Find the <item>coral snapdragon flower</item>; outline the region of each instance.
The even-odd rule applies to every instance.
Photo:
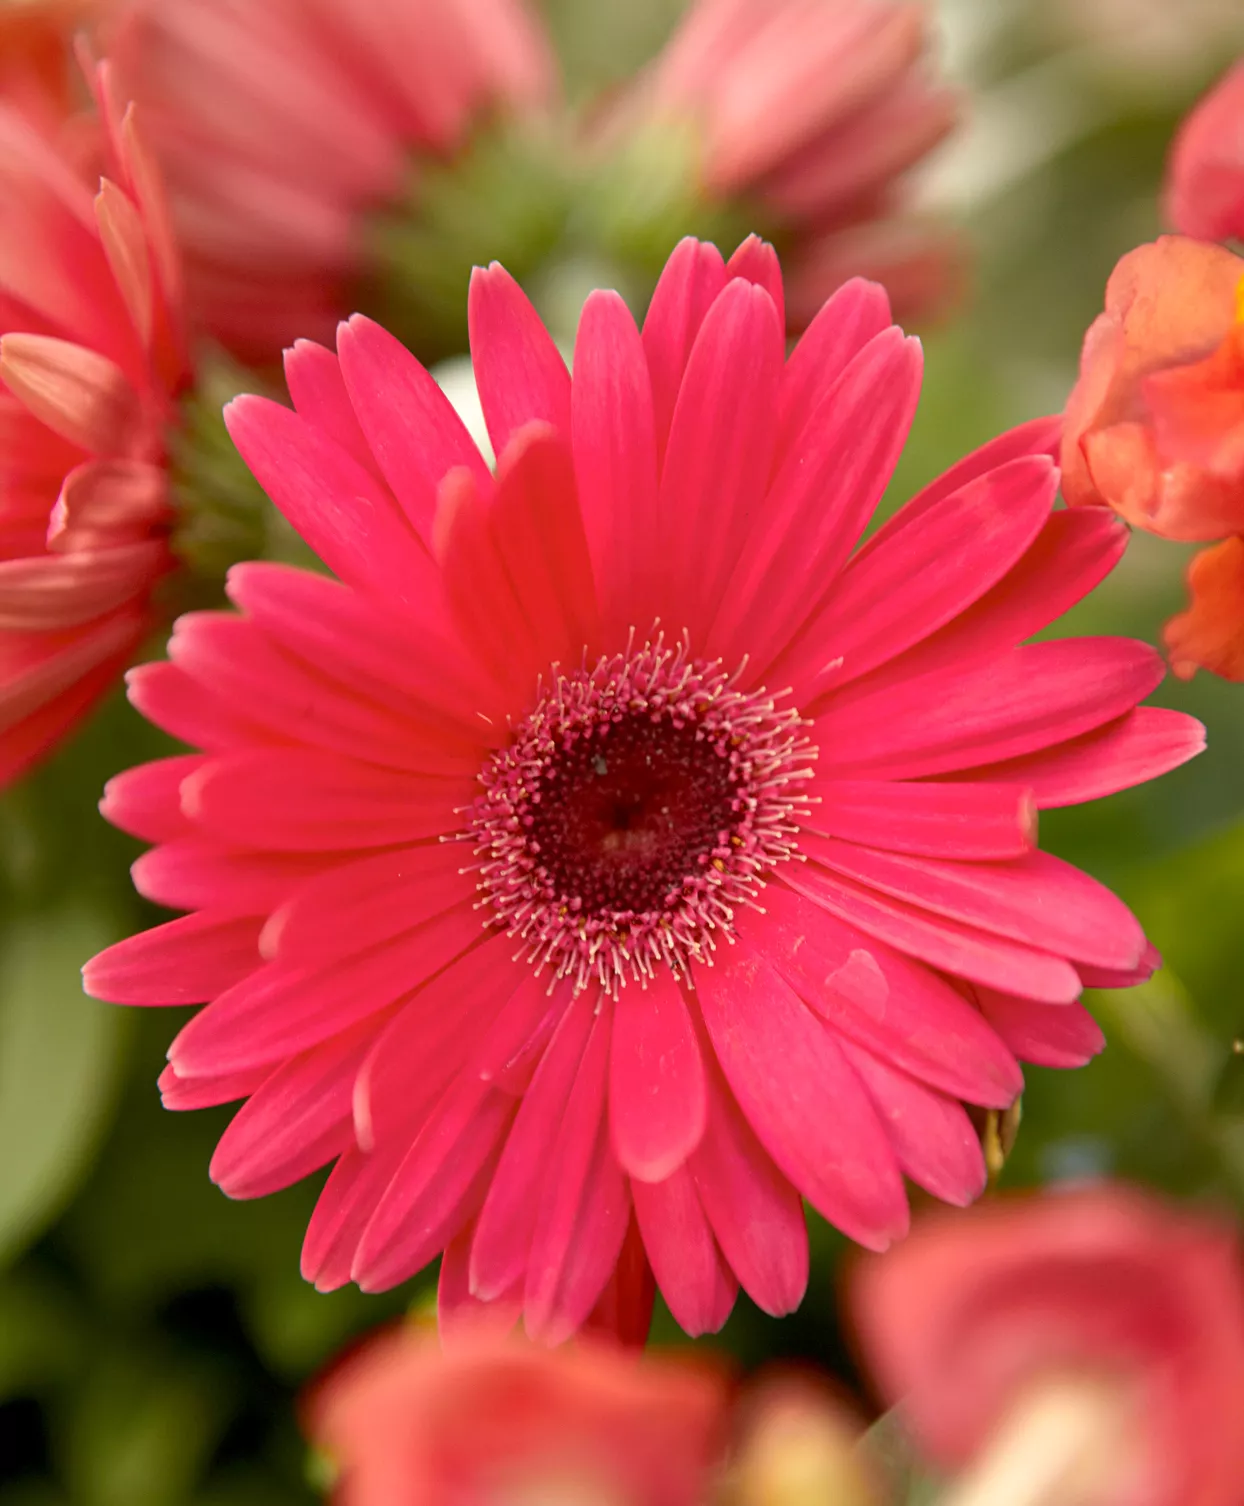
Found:
[[[335,1367],[308,1393],[304,1425],[338,1474],[333,1498],[342,1506],[486,1506],[501,1501],[594,1506],[704,1506],[725,1453],[730,1390],[719,1371],[683,1362],[641,1357],[613,1346],[581,1343],[553,1352],[484,1332],[444,1353],[434,1336],[409,1325],[383,1334]]]
[[[1036,847],[1036,810],[1090,800],[1169,770],[1201,748],[1201,727],[1177,712],[1137,707],[1164,673],[1153,649],[1121,638],[1022,643],[1093,587],[1120,557],[1126,529],[1105,510],[1055,511],[1057,421],[1041,420],[996,439],[935,482],[856,551],[903,445],[920,389],[921,350],[893,324],[883,290],[856,280],[836,293],[786,360],[778,258],[753,237],[731,257],[688,239],[669,258],[641,334],[617,294],[595,292],[583,309],[572,376],[530,304],[503,268],[476,272],[470,303],[473,360],[498,467],[494,477],[429,374],[384,330],[358,316],[339,328],[336,353],[300,342],[286,360],[294,410],[246,396],[226,410],[232,436],[266,492],[340,580],[267,564],[235,567],[227,589],[241,614],[189,614],[176,625],[168,661],[134,671],[130,695],[144,715],[203,751],[134,769],[110,783],[102,809],[115,824],[159,844],[135,866],[142,893],[193,913],[108,949],[86,967],[89,992],[125,1004],[209,1003],[173,1041],[162,1085],[171,1108],[248,1099],[221,1140],[211,1174],[233,1196],[261,1196],[335,1160],[307,1234],[302,1268],[318,1285],[385,1288],[442,1253],[442,1305],[505,1301],[536,1338],[558,1341],[582,1323],[614,1275],[632,1221],[671,1310],[689,1331],[717,1329],[742,1286],[771,1314],[792,1310],[807,1283],[804,1197],[854,1240],[881,1250],[908,1228],[904,1174],[939,1197],[966,1204],[986,1182],[981,1150],[963,1103],[1006,1106],[1022,1088],[1018,1060],[1080,1065],[1103,1043],[1080,989],[1146,977],[1155,960],[1137,921],[1108,889]]]
[[[1008,1500],[1020,1489],[1025,1501],[1092,1506],[1237,1506],[1244,1473],[1244,1268],[1239,1236],[1223,1221],[1123,1186],[1104,1186],[1034,1198],[1001,1199],[958,1218],[930,1215],[886,1261],[865,1261],[857,1272],[851,1304],[866,1361],[887,1402],[899,1403],[920,1444],[942,1466],[976,1465],[976,1488],[955,1499]]]
[[[213,0],[115,0],[103,39],[125,88],[150,118],[152,141],[169,185],[174,221],[186,260],[188,300],[202,326],[242,359],[266,363],[299,334],[329,337],[341,311],[350,307],[345,289],[364,270],[365,215],[404,194],[421,158],[445,157],[461,146],[471,125],[493,108],[527,108],[548,97],[554,71],[542,29],[520,0]]]
[[[1104,311],[1085,334],[1078,381],[1068,400],[1062,445],[1063,491],[1070,506],[1109,506],[1135,526],[1163,537],[1186,541],[1224,540],[1195,557],[1189,569],[1190,609],[1169,622],[1164,633],[1175,672],[1188,678],[1201,666],[1234,680],[1244,679],[1244,262],[1221,246],[1170,235],[1127,253],[1107,282]]]
[[[151,626],[150,591],[172,562],[166,540],[169,512],[164,433],[188,370],[180,323],[178,267],[158,182],[129,110],[122,115],[106,64],[94,71],[107,176],[90,184],[78,165],[79,135],[70,151],[16,106],[0,105],[0,558],[0,785],[9,781],[50,750],[116,680]]]
[[[956,93],[938,79],[928,57],[929,14],[924,4],[889,0],[697,0],[660,56],[636,84],[630,108],[639,121],[691,123],[698,142],[698,172],[703,190],[716,199],[742,199],[783,247],[791,328],[803,329],[835,288],[854,274],[884,283],[898,318],[933,312],[957,289],[962,253],[951,233],[911,212],[907,176],[953,128],[960,110]]]

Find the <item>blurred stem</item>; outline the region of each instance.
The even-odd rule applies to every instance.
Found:
[[[1097,998],[1113,1029],[1131,1051],[1154,1071],[1171,1101],[1185,1119],[1192,1132],[1214,1154],[1233,1197],[1244,1206],[1244,1119],[1216,1115],[1212,1104],[1224,1060],[1223,1045],[1203,1025],[1186,991],[1167,969],[1144,984],[1125,990],[1105,990]]]

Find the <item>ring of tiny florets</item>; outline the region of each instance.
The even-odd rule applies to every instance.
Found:
[[[685,641],[670,644],[663,636],[564,674],[557,665],[538,687],[534,708],[511,729],[508,743],[491,756],[479,777],[483,792],[466,811],[464,838],[474,844],[481,907],[489,911],[488,921],[519,941],[517,955],[556,980],[571,978],[577,991],[596,982],[611,995],[629,981],[647,982],[663,966],[690,983],[692,963],[710,964],[719,939],[733,940],[734,915],[741,906],[761,910],[756,898],[773,867],[797,856],[801,818],[814,798],[804,791],[818,753],[797,710],[777,704],[786,694],[739,690],[721,661],[694,660]],[[701,852],[658,904],[639,910],[585,907],[580,895],[560,889],[530,834],[534,812],[557,761],[583,739],[606,736],[610,727],[632,718],[678,729],[694,728],[694,739],[728,761],[729,817],[710,852]]]

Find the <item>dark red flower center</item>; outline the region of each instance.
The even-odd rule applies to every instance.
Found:
[[[470,809],[467,834],[476,846],[480,884],[497,922],[525,943],[527,957],[584,987],[594,978],[610,991],[663,965],[684,976],[691,960],[708,961],[719,931],[730,929],[736,907],[751,904],[772,865],[791,857],[814,751],[796,710],[780,709],[765,691],[739,692],[721,664],[692,660],[684,643],[670,648],[660,639],[569,675],[559,674],[480,776],[485,791]]]

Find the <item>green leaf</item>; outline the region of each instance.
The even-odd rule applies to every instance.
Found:
[[[889,1506],[930,1506],[940,1493],[943,1483],[941,1477],[927,1466],[918,1454],[900,1409],[896,1407],[882,1415],[863,1435],[859,1446],[875,1466],[878,1474],[887,1487],[884,1497]]]
[[[12,918],[0,931],[0,1263],[9,1261],[50,1223],[78,1184],[106,1127],[119,1079],[127,1022],[123,1011],[84,997],[79,973],[83,961],[116,938],[104,917],[75,901],[57,910],[26,913]]]

